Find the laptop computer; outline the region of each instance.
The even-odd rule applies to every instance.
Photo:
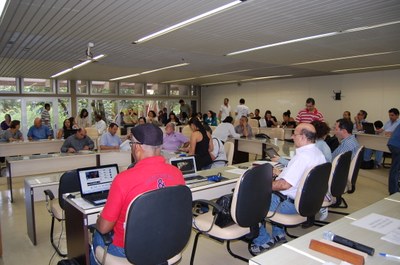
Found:
[[[79,177],[80,185],[81,197],[94,205],[98,205],[105,204],[107,199],[111,184],[115,177],[119,172],[117,164],[111,164],[107,165],[93,167],[82,168],[76,169]]]
[[[364,133],[369,134],[375,134],[375,130],[374,125],[375,124],[367,122],[363,122],[362,124],[364,132]]]
[[[198,182],[205,181],[208,179],[204,177],[197,174],[197,170],[194,156],[187,156],[185,157],[176,157],[170,158],[170,164],[176,167],[181,170],[182,173],[185,180],[186,184],[192,184]]]

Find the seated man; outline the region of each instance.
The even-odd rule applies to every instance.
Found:
[[[116,133],[118,129],[118,125],[115,123],[111,123],[108,128],[108,132],[104,133],[101,137],[100,142],[100,149],[102,150],[106,150],[119,149],[122,142],[120,138],[116,135]]]
[[[132,200],[137,196],[147,191],[162,188],[167,186],[186,185],[181,172],[178,168],[166,163],[165,159],[161,155],[161,147],[163,143],[163,134],[160,128],[152,124],[143,124],[132,128],[132,154],[137,162],[135,166],[117,175],[113,181],[107,201],[97,221],[97,230],[102,234],[114,231],[113,243],[108,247],[108,253],[121,257],[125,257],[124,248],[124,232],[125,234],[124,224],[128,208]],[[93,249],[100,245],[104,247],[104,243],[98,232],[95,232],[93,240]],[[97,264],[91,252],[91,264]]]
[[[27,135],[29,140],[33,140],[50,139],[52,138],[52,133],[48,127],[43,125],[42,126],[42,122],[41,118],[37,117],[34,121],[34,125],[29,128],[28,133]]]
[[[75,134],[68,137],[64,142],[61,148],[61,152],[66,153],[73,153],[78,152],[82,150],[93,150],[94,146],[94,142],[90,139],[90,137],[86,135],[86,130],[82,128],[79,128]]]
[[[99,135],[103,135],[106,132],[107,128],[106,122],[103,120],[101,115],[99,114],[97,114],[95,118],[96,123],[95,121],[94,127],[97,129]]]
[[[352,136],[353,126],[352,122],[346,119],[340,119],[336,121],[335,128],[335,134],[338,139],[340,142],[340,144],[335,150],[332,154],[332,161],[336,156],[340,154],[348,151],[352,151],[352,158],[353,158],[360,146],[354,134]]]
[[[236,133],[240,134],[241,136],[248,137],[252,137],[253,135],[252,129],[250,125],[248,123],[248,119],[246,116],[242,116],[239,121],[239,126],[238,124],[235,128]]]
[[[181,133],[179,132],[175,132],[175,125],[172,121],[165,126],[165,133],[163,137],[163,144],[162,149],[169,151],[176,151],[181,147],[187,147],[189,144],[189,139]]]
[[[392,132],[393,132],[400,123],[399,114],[399,110],[396,108],[392,108],[388,111],[389,119],[380,129],[374,122],[374,124],[376,129],[376,133],[379,134],[390,137]],[[376,151],[368,148],[366,148],[364,152],[364,156],[363,160],[366,161],[370,161],[372,156],[372,153],[375,151],[375,157],[374,166],[379,169],[382,165],[383,153],[382,151]]]
[[[326,162],[324,155],[315,145],[316,132],[313,125],[305,123],[301,123],[296,128],[292,136],[296,149],[296,153],[291,160],[286,168],[284,168],[282,172],[274,168],[274,174],[278,175],[277,179],[272,182],[272,190],[280,192],[288,198],[285,201],[281,202],[279,197],[273,193],[271,199],[270,211],[275,211],[288,214],[297,214],[294,201],[299,183],[304,173],[308,170],[318,165]],[[251,250],[254,254],[257,254],[270,249],[277,243],[282,242],[286,242],[285,232],[283,228],[272,224],[272,236],[267,232],[265,226],[261,225],[259,236],[252,241]]]
[[[1,138],[3,141],[7,142],[20,141],[24,141],[23,136],[19,129],[20,129],[20,121],[18,120],[13,120],[12,122],[11,120],[10,128],[5,131]]]

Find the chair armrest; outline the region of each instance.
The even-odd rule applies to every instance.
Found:
[[[49,198],[51,200],[53,200],[55,197],[52,191],[48,189],[46,189],[45,191],[44,189],[45,196]]]
[[[102,237],[103,241],[107,247],[108,246],[113,242],[113,231],[111,231],[107,233],[103,234],[97,230],[95,223],[94,225],[90,225],[88,228],[90,232],[90,233],[94,234],[97,231],[98,234]]]
[[[287,197],[288,196],[284,195],[278,191],[273,191],[272,193],[278,196],[281,202],[285,201],[287,198]]]

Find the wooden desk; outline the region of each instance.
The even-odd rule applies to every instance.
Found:
[[[53,139],[53,140],[29,141],[21,141],[17,142],[5,143],[4,142],[0,143],[0,157],[16,156],[21,155],[41,154],[52,153],[56,153],[60,152],[61,147],[64,141],[64,140]]]
[[[84,209],[76,204],[75,199],[66,198],[66,203],[65,208],[67,245],[68,253],[68,258],[77,258],[81,264],[89,264],[89,238],[90,234],[88,231],[88,226],[95,224],[99,213],[103,207],[93,207],[88,209]],[[224,177],[228,178],[228,180],[215,183],[206,181],[194,184],[189,187],[192,189],[193,200],[198,199],[214,199],[220,197],[221,195],[230,193],[235,186],[240,175],[227,172],[225,171],[236,167],[230,166],[227,167],[211,169],[198,172],[201,175],[205,176],[214,175],[221,171]]]
[[[389,139],[390,138],[385,136],[379,135],[375,135],[360,133],[356,133],[358,134],[355,134],[358,141],[360,145],[362,145],[365,147],[370,149],[377,150],[390,153],[390,151],[387,146],[387,143]]]
[[[400,193],[396,193],[367,207],[353,213],[336,221],[298,238],[251,259],[248,263],[252,265],[275,264],[320,264],[326,262],[333,262],[337,264],[341,262],[337,259],[312,250],[308,248],[309,243],[311,239],[323,239],[323,231],[331,231],[336,234],[375,248],[375,252],[374,256],[368,256],[365,260],[365,264],[394,264],[394,260],[379,256],[378,252],[393,253],[398,256],[399,250],[399,246],[380,239],[384,235],[352,225],[351,223],[356,220],[366,216],[371,213],[375,213],[395,218],[400,219]]]

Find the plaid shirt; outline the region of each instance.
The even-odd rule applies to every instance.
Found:
[[[357,140],[356,139],[355,135],[352,135],[342,140],[339,146],[334,151],[332,154],[332,161],[336,156],[340,154],[348,151],[352,151],[352,159],[360,146]]]

